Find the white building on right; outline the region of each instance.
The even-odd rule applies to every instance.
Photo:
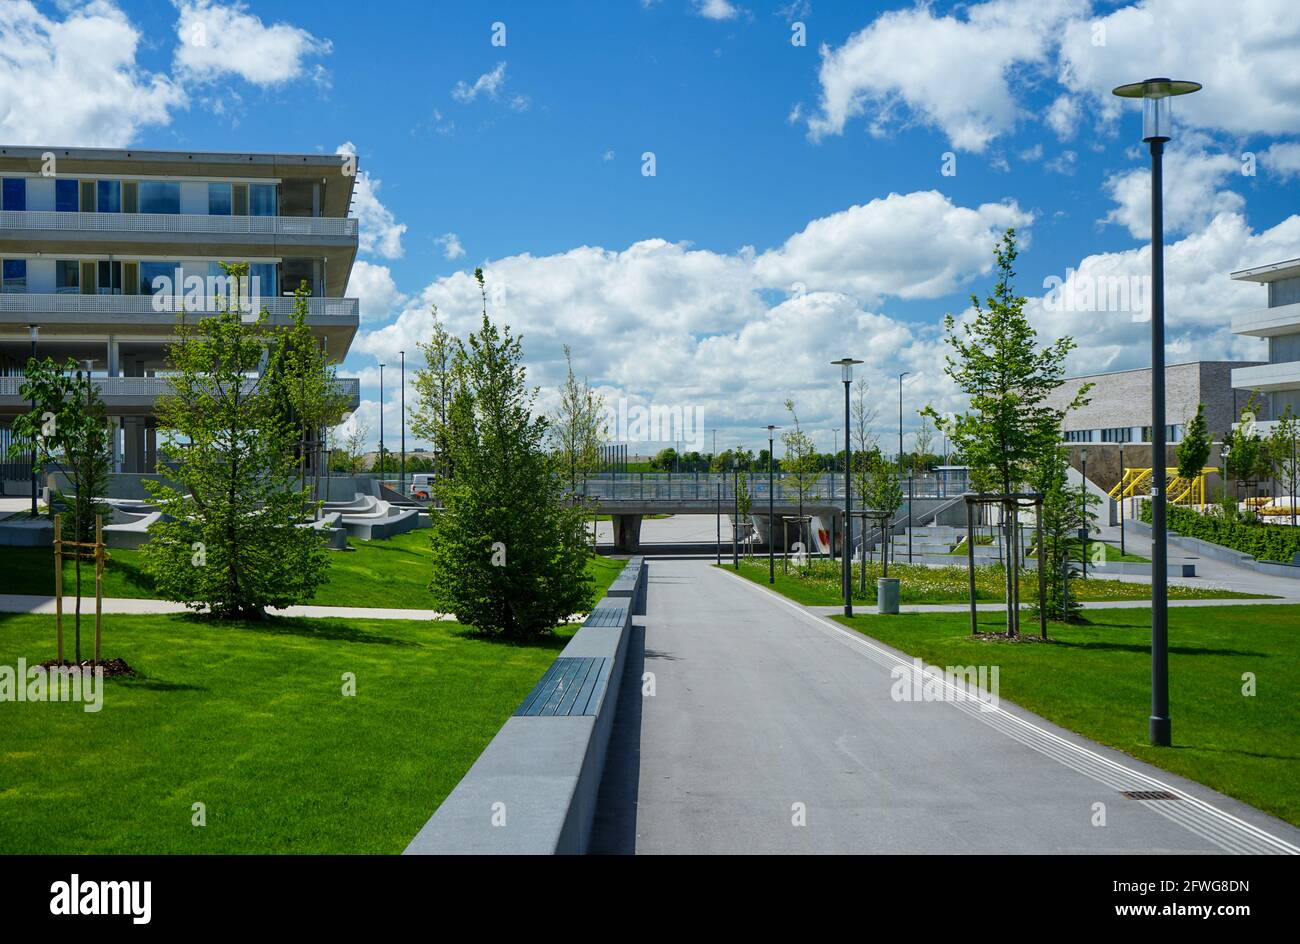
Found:
[[[1281,417],[1289,406],[1293,415],[1300,416],[1300,258],[1234,272],[1230,275],[1234,280],[1258,282],[1267,285],[1267,307],[1250,311],[1232,318],[1233,333],[1268,339],[1268,363],[1232,369],[1231,380],[1233,388],[1259,391],[1269,399],[1268,417]],[[1260,427],[1267,428],[1270,424],[1261,422]]]

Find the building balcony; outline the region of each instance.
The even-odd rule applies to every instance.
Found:
[[[82,326],[88,323],[115,322],[131,325],[172,326],[182,308],[197,314],[214,314],[224,310],[224,299],[207,298],[197,307],[184,303],[184,299],[171,294],[147,295],[0,293],[0,324],[69,324]],[[359,322],[359,300],[354,298],[312,298],[307,299],[309,323],[336,323],[356,326]],[[266,310],[272,323],[290,322],[293,316],[296,300],[287,296],[257,298],[256,308]]]
[[[157,399],[172,392],[172,385],[168,377],[94,377],[91,382],[97,387],[108,413],[114,415],[138,415],[152,412]],[[19,396],[23,377],[0,377],[0,410],[10,415],[28,411],[31,406]],[[360,405],[360,380],[356,378],[337,378],[336,387],[347,399],[347,410],[354,410]]]
[[[1290,390],[1300,390],[1300,361],[1285,362],[1265,364],[1249,367],[1232,369],[1231,382],[1233,388],[1255,390],[1263,392]]]
[[[1,211],[0,216],[0,231],[20,231],[77,233],[200,235],[277,237],[288,240],[297,237],[347,239],[356,240],[358,233],[358,220],[351,217],[245,216],[191,214],[115,213],[32,211]]]
[[[1270,308],[1257,309],[1232,317],[1232,330],[1234,334],[1262,337],[1300,333],[1300,303],[1293,303]]]

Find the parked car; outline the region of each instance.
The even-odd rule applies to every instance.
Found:
[[[412,479],[409,488],[409,495],[414,498],[425,500],[430,499],[432,495],[432,485],[435,475],[431,473],[417,473],[412,475]]]

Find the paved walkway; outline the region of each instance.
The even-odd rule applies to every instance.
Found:
[[[1300,831],[1217,793],[1079,738],[1007,703],[987,712],[975,704],[893,700],[891,669],[911,669],[911,660],[763,589],[701,562],[651,560],[648,614],[633,643],[602,793],[594,845],[597,851],[652,853],[1143,853],[1300,852]],[[1170,790],[1178,800],[1134,800],[1120,794],[1131,790]],[[642,672],[653,673],[655,695],[641,696]],[[1106,826],[1093,825],[1098,803],[1105,804]]]
[[[409,609],[299,605],[270,611],[273,615],[292,617],[367,619],[428,620],[455,619],[428,609]],[[104,614],[162,614],[188,612],[183,604],[153,599],[105,598],[102,605]],[[0,613],[54,614],[56,610],[54,596],[0,594]],[[83,616],[94,611],[94,595],[82,600]],[[65,616],[75,607],[75,598],[64,597]]]

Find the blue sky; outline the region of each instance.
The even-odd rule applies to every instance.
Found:
[[[1295,189],[1300,168],[1300,25],[1283,0],[1248,0],[1231,20],[1210,0],[1087,3],[1082,0],[995,0],[974,4],[731,3],[726,0],[387,4],[128,0],[0,5],[0,92],[21,104],[0,118],[0,138],[9,143],[332,152],[350,142],[367,176],[358,203],[364,247],[350,293],[363,297],[364,325],[343,370],[364,380],[361,421],[378,430],[376,362],[414,351],[435,302],[458,330],[471,326],[475,300],[465,273],[482,264],[501,291],[493,311],[523,333],[531,372],[548,402],[569,343],[579,369],[613,401],[686,406],[724,441],[757,442],[760,424],[785,421],[781,403],[792,396],[808,426],[829,432],[839,404],[831,358],[856,354],[888,414],[897,371],[910,370],[908,405],[962,406],[942,372],[941,319],[987,289],[993,238],[1012,223],[1025,235],[1019,283],[1043,337],[1076,336],[1075,373],[1142,365],[1148,329],[1133,312],[1050,312],[1042,303],[1045,278],[1137,277],[1147,271],[1145,163],[1136,108],[1119,109],[1108,88],[1155,73],[1204,81],[1206,91],[1181,101],[1168,167],[1170,360],[1257,356],[1259,348],[1227,331],[1232,312],[1264,305],[1262,288],[1230,282],[1229,270],[1300,255]],[[644,153],[654,152],[655,176],[643,174]]]

